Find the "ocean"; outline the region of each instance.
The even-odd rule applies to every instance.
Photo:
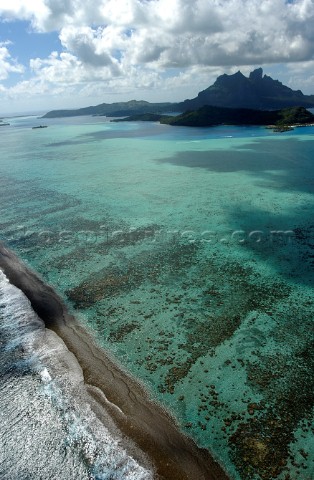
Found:
[[[175,416],[181,429],[222,464],[232,480],[291,479],[309,480],[314,477],[313,398],[314,168],[314,127],[304,127],[278,134],[261,127],[240,127],[188,128],[138,122],[114,123],[103,117],[79,117],[63,119],[39,119],[29,116],[6,119],[11,124],[0,129],[0,241],[17,255],[60,295],[72,313],[92,332],[98,343],[119,361],[133,376],[143,382],[151,396]],[[150,479],[153,473],[126,452],[118,438],[88,410],[80,366],[61,341],[36,315],[25,296],[0,274],[1,352],[1,426],[0,477],[7,480],[45,478]],[[49,128],[31,129],[43,123]]]

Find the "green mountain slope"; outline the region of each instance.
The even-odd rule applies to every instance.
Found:
[[[174,117],[161,117],[160,123],[178,126],[190,126],[199,127],[212,126],[224,124],[229,125],[275,125],[279,126],[292,125],[301,125],[314,123],[314,115],[303,107],[294,107],[286,109],[269,111],[248,109],[238,109],[210,106],[204,106],[197,110],[193,111],[189,111]]]
[[[112,117],[117,116],[135,115],[144,113],[148,113],[152,111],[159,113],[173,111],[173,104],[169,103],[151,103],[144,101],[131,100],[127,102],[120,102],[109,104],[105,103],[95,106],[91,106],[74,110],[54,110],[47,113],[41,118],[46,118],[69,117],[78,116],[95,115]]]

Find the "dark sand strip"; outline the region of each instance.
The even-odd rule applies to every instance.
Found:
[[[109,357],[104,350],[97,345],[91,336],[67,310],[66,306],[51,287],[47,285],[33,272],[13,253],[0,244],[0,267],[13,285],[21,289],[31,302],[33,308],[45,323],[46,327],[51,329],[60,336],[70,351],[75,355],[83,370],[85,383],[89,392],[97,402],[96,414],[100,417],[105,417],[108,411],[119,429],[129,438],[149,457],[157,472],[156,477],[160,480],[227,480],[228,476],[207,450],[199,448],[193,441],[182,433],[176,425],[174,419],[160,406],[151,400],[144,388]]]

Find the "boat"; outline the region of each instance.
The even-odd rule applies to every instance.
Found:
[[[35,126],[31,128],[33,129],[39,129],[46,128],[49,126],[45,125],[38,125],[40,126]]]

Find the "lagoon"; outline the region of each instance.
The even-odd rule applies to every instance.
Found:
[[[112,123],[101,116],[45,120],[46,129],[31,130],[37,121],[31,116],[8,119],[10,125],[0,131],[0,150],[1,240],[56,290],[76,317],[92,331],[99,344],[113,355],[136,378],[143,382],[152,397],[166,407],[176,418],[181,429],[194,439],[199,446],[208,449],[234,479],[302,478],[307,479],[314,475],[311,465],[314,456],[312,415],[313,369],[313,286],[314,126],[278,134],[263,128],[222,126],[211,128],[172,127],[155,123]]]

